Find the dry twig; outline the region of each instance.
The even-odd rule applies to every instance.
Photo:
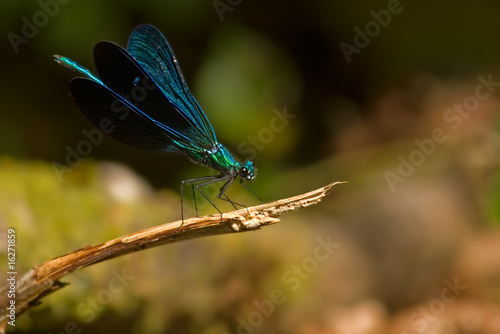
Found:
[[[307,193],[281,200],[223,214],[222,221],[220,214],[186,219],[183,225],[176,233],[181,221],[172,222],[117,238],[96,246],[89,246],[45,262],[35,267],[17,281],[15,295],[16,317],[33,306],[39,304],[41,299],[67,285],[58,280],[78,269],[88,266],[92,264],[144,249],[188,239],[207,236],[256,230],[263,226],[269,225],[279,222],[278,215],[316,204],[329,193],[330,189],[335,185],[344,182],[335,182],[326,186]],[[4,333],[6,325],[10,321],[7,308],[10,302],[7,293],[10,285],[6,285],[0,291],[0,333]]]

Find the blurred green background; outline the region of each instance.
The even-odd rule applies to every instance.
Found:
[[[251,188],[267,202],[339,181],[348,180],[319,205],[283,217],[282,223],[257,232],[193,240],[148,250],[92,266],[63,279],[71,284],[19,318],[11,333],[73,333],[229,333],[500,333],[500,231],[499,114],[500,52],[500,2],[490,1],[228,1],[101,1],[61,0],[19,1],[9,0],[0,3],[2,77],[0,126],[0,254],[6,259],[6,228],[16,228],[19,273],[67,252],[180,218],[179,181],[214,173],[179,156],[146,154],[106,137],[75,167],[58,177],[53,163],[66,164],[68,147],[75,149],[93,127],[75,107],[68,93],[68,81],[76,74],[54,63],[52,55],[65,55],[95,72],[91,51],[97,42],[107,39],[125,47],[131,30],[143,22],[158,27],[170,41],[191,89],[213,125],[219,141],[243,160],[254,159],[259,173]],[[233,199],[253,206],[257,201],[236,183],[229,192]],[[320,260],[316,251],[328,239],[339,247]],[[215,213],[208,204],[201,203],[201,214]],[[478,100],[478,90],[488,97]]]

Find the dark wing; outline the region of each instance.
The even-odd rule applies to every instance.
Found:
[[[175,104],[170,101],[153,79],[129,53],[118,45],[108,42],[99,42],[94,49],[94,58],[99,75],[103,83],[112,91],[123,99],[136,107],[142,117],[148,118],[158,127],[162,129],[180,151],[200,152],[211,149],[216,145],[212,138]]]
[[[204,132],[206,136],[210,138],[211,142],[216,143],[216,137],[210,123],[196,100],[189,90],[180,68],[179,64],[168,41],[158,29],[151,25],[144,24],[137,27],[132,33],[128,43],[127,50],[147,72],[153,79],[168,98],[171,101]]]
[[[70,90],[76,105],[92,123],[104,133],[119,141],[134,147],[147,151],[160,153],[165,152],[182,153],[178,149],[176,144],[169,137],[166,131],[159,126],[151,119],[144,115],[140,110],[108,88],[88,78],[75,78],[70,81]]]

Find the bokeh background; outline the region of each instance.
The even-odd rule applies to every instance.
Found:
[[[94,71],[92,49],[99,40],[109,40],[125,47],[132,29],[143,22],[157,26],[171,42],[189,86],[212,123],[220,142],[242,159],[254,159],[259,173],[251,188],[267,202],[314,189],[334,181],[345,181],[321,204],[283,217],[282,223],[256,232],[193,240],[144,251],[88,267],[63,279],[71,285],[45,299],[43,303],[18,319],[12,333],[224,333],[500,333],[500,184],[499,161],[500,3],[493,1],[235,1],[127,1],[63,0],[19,1],[9,0],[0,2],[1,49],[0,176],[0,255],[6,259],[6,228],[17,229],[17,267],[20,272],[67,252],[179,218],[179,181],[214,173],[179,156],[147,154],[106,138],[74,166],[58,176],[53,163],[67,164],[68,147],[75,149],[93,127],[74,106],[68,92],[68,81],[76,74],[54,63],[52,54],[65,55]],[[240,185],[232,186],[230,196],[249,205],[257,203]],[[315,251],[328,240],[337,246],[331,254]],[[479,86],[485,80],[493,83],[478,89],[488,97],[474,100]],[[340,45],[357,47],[347,58]],[[215,213],[209,206],[201,204],[203,214]],[[368,27],[370,36],[355,38]],[[36,30],[26,28],[27,22],[37,23]],[[2,259],[2,276],[8,270]],[[376,24],[375,16],[386,21]]]

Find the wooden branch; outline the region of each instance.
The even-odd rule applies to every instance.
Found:
[[[187,219],[181,227],[181,220],[154,227],[111,240],[99,245],[86,247],[48,261],[32,269],[17,281],[15,295],[16,316],[39,303],[42,298],[68,285],[58,280],[78,269],[86,267],[92,264],[144,249],[188,239],[213,235],[242,232],[259,229],[263,226],[279,223],[279,215],[316,204],[322,200],[329,192],[333,186],[345,182],[335,182],[326,186],[307,193],[269,203],[225,213],[222,216],[218,214]],[[0,333],[4,333],[6,325],[10,321],[7,308],[10,304],[10,299],[6,296],[10,285],[5,285],[0,292]]]

